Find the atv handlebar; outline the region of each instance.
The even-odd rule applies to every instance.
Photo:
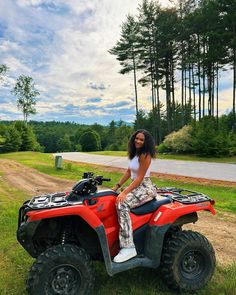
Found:
[[[92,172],[85,172],[83,175],[83,179],[82,179],[73,186],[72,191],[74,193],[78,195],[85,195],[89,194],[94,193],[97,191],[97,186],[102,185],[103,181],[111,181],[111,179],[109,178],[103,178],[103,176],[94,176],[94,173]]]
[[[112,180],[109,178],[102,178],[102,181],[107,181],[108,182]]]

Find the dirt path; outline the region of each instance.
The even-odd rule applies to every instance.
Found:
[[[236,261],[236,215],[228,213],[221,212],[214,216],[206,212],[201,212],[199,215],[199,221],[194,225],[187,225],[183,228],[198,231],[205,235],[212,243],[216,252],[217,262],[223,265],[228,265]],[[36,170],[26,167],[14,161],[8,160],[0,160],[0,171],[3,171],[3,179],[17,188],[25,191],[33,195],[48,192],[65,191],[70,189],[74,183],[74,181],[64,180],[41,173]]]
[[[72,181],[61,179],[41,173],[34,169],[29,168],[21,164],[11,160],[0,159],[0,171],[3,171],[4,174],[3,177],[6,181],[18,189],[23,190],[33,195],[37,194],[53,192],[65,191],[70,190],[75,181]]]

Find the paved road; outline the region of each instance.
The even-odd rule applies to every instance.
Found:
[[[167,160],[157,159],[153,161],[151,171],[161,173],[173,174],[177,175],[218,180],[231,181],[236,182],[236,164],[213,163],[205,162],[197,162],[177,160]],[[59,153],[56,155],[61,155],[63,159],[67,160],[104,165],[114,167],[123,168],[127,168],[128,162],[128,158],[124,157],[106,156],[91,154],[75,152],[70,152],[66,153]]]

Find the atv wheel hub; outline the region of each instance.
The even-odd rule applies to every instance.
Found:
[[[81,282],[81,276],[79,270],[78,270],[71,265],[61,265],[57,267],[56,267],[50,272],[49,279],[46,285],[46,289],[53,291],[52,295],[53,294],[74,294],[79,289]]]
[[[203,258],[201,254],[197,251],[189,251],[184,255],[181,266],[181,271],[184,277],[191,279],[196,276],[200,274],[202,270],[203,264]]]

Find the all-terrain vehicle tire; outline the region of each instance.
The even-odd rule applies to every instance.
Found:
[[[84,295],[91,294],[94,283],[94,270],[91,259],[88,254],[86,254],[85,250],[75,245],[67,244],[63,245],[58,245],[48,249],[39,256],[32,266],[30,270],[26,285],[27,290],[30,295]]]
[[[161,267],[163,278],[168,285],[173,289],[185,291],[195,291],[206,285],[211,278],[214,272],[216,260],[214,250],[207,238],[197,232],[189,231],[180,231],[175,233],[167,239],[163,248]]]

